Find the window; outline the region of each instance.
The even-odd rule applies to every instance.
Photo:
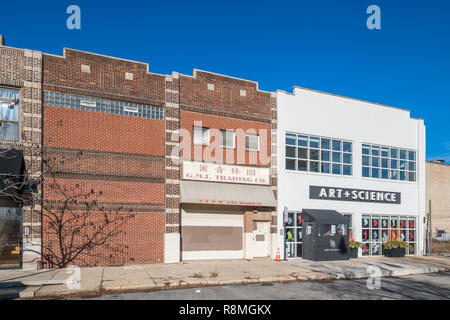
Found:
[[[19,267],[21,258],[20,252],[17,248],[21,240],[21,224],[22,210],[17,207],[0,207],[0,220],[1,224],[0,243],[0,267]]]
[[[353,223],[352,214],[346,214],[344,215],[348,220],[348,228],[349,240],[350,240],[354,239],[353,230]]]
[[[318,226],[317,224],[318,232],[318,236],[323,236],[321,237],[330,236],[344,236],[348,233],[346,231],[347,225],[343,224],[319,224]]]
[[[311,136],[290,133],[286,133],[285,142],[286,170],[299,171],[306,171],[318,173],[344,175],[351,176],[353,167],[352,162],[352,142],[323,137]]]
[[[374,215],[364,215],[362,218],[362,252],[363,256],[378,255],[382,255],[383,243],[393,239],[399,239],[405,241],[407,244],[407,254],[416,254],[417,243],[416,234],[416,217],[400,216]]]
[[[234,131],[230,130],[220,130],[220,146],[230,148],[235,148],[235,135]]]
[[[385,146],[381,146],[366,144],[362,144],[362,176],[372,178],[408,181],[416,181],[416,151],[394,148]]]
[[[210,141],[210,135],[209,128],[201,127],[194,126],[194,144],[198,144],[209,145]]]
[[[302,217],[301,213],[297,212],[288,212],[288,223],[286,223],[286,231],[285,235],[286,247],[286,257],[289,258],[302,257]]]
[[[51,91],[45,91],[45,104],[49,106],[63,107],[72,109],[85,110],[130,116],[164,120],[164,108],[150,105],[146,105],[115,100],[104,99],[93,97],[62,93]]]
[[[255,134],[246,133],[245,138],[245,145],[246,149],[251,150],[259,150],[259,136]]]
[[[10,89],[0,88],[0,140],[15,141],[19,141],[19,91]]]

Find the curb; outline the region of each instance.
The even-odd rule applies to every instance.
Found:
[[[206,280],[186,282],[182,280],[172,280],[165,282],[155,283],[154,285],[142,284],[132,284],[112,286],[106,287],[102,286],[97,289],[92,290],[67,292],[42,295],[36,294],[42,286],[36,287],[31,286],[22,288],[29,289],[19,293],[19,299],[63,298],[76,297],[100,296],[104,294],[121,292],[126,293],[147,291],[176,289],[209,287],[214,286],[239,285],[250,284],[277,283],[317,281],[342,280],[348,280],[367,279],[371,275],[365,274],[355,275],[333,274],[322,273],[309,277],[299,275],[293,276],[269,277],[257,279],[223,280],[210,281]],[[427,268],[422,268],[403,270],[396,270],[389,272],[383,272],[382,277],[393,277],[422,274],[438,273],[443,272],[450,272],[450,267],[429,267]]]

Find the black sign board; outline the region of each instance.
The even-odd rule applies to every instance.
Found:
[[[310,199],[330,200],[341,201],[369,202],[374,203],[399,204],[401,203],[401,193],[399,192],[356,189],[334,187],[314,186],[310,185]]]

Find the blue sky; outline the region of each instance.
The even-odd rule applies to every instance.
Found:
[[[257,81],[261,89],[272,91],[278,89],[289,91],[295,85],[408,109],[412,117],[423,118],[427,127],[427,159],[450,159],[450,132],[448,128],[450,117],[450,1],[442,0],[385,0],[243,1],[224,0],[194,1],[138,1],[134,0],[122,1],[33,1],[2,1],[1,9],[3,18],[0,22],[0,33],[5,36],[7,45],[22,48],[29,48],[60,55],[66,47],[146,62],[150,64],[150,72],[166,74],[174,71],[189,74],[196,68]],[[81,7],[81,30],[67,30],[66,25],[66,9],[71,3]],[[374,4],[381,8],[381,30],[370,30],[366,28],[367,7]]]

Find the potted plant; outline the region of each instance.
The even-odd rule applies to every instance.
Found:
[[[355,241],[357,240],[352,239],[349,244],[349,249],[350,247],[349,254],[349,258],[358,258],[358,251],[360,247],[361,249],[361,242]]]
[[[386,257],[404,257],[406,253],[406,249],[407,243],[399,239],[391,239],[383,244],[383,252]]]

